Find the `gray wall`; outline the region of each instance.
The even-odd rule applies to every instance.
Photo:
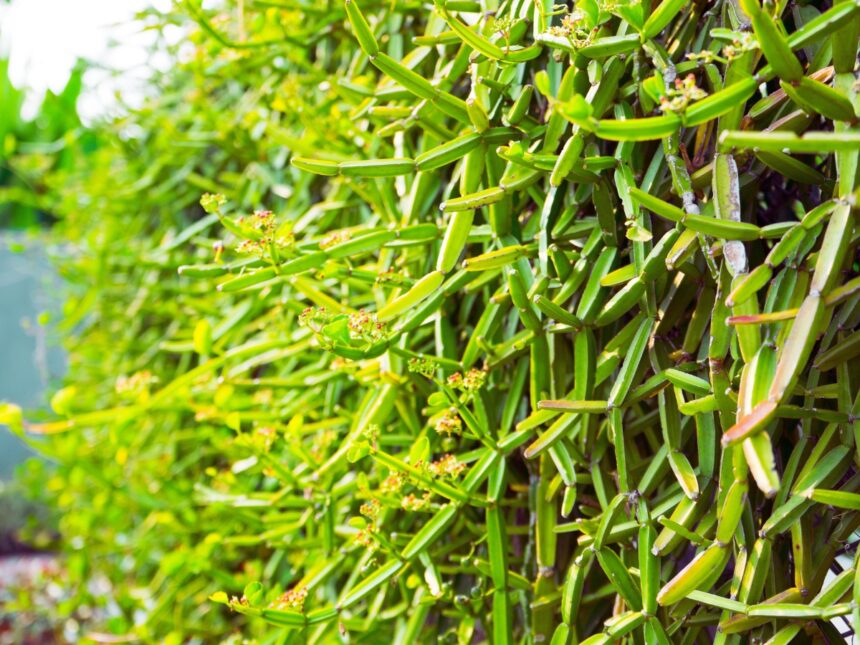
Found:
[[[48,260],[41,241],[38,237],[0,231],[0,399],[16,403],[26,410],[46,407],[49,387],[61,376],[64,362],[62,352],[50,336],[50,327],[40,326],[37,320],[40,311],[58,312],[61,300],[59,281]],[[0,431],[0,480],[10,479],[16,465],[32,454],[28,447],[4,427]],[[17,252],[13,249],[24,246],[24,251]]]

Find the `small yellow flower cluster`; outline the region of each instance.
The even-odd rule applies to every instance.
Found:
[[[299,317],[299,324],[309,328],[318,333],[324,325],[330,322],[331,317],[325,306],[319,307],[308,307],[303,310]]]
[[[675,78],[675,88],[668,93],[668,95],[661,98],[661,110],[664,112],[681,112],[686,109],[691,102],[707,97],[707,93],[696,85],[696,80],[694,74],[689,74],[683,78]]]
[[[507,40],[510,36],[511,30],[515,22],[510,16],[505,16],[507,17],[497,18],[493,25],[494,32],[499,34]]]
[[[408,362],[408,371],[420,374],[428,378],[432,378],[438,366],[436,362],[430,359],[424,358],[411,358]]]
[[[287,591],[270,604],[271,609],[285,610],[290,609],[302,611],[304,603],[308,593],[306,588],[298,587]]]
[[[380,428],[378,424],[372,423],[366,426],[361,432],[361,436],[368,441],[372,443],[376,442],[379,436],[380,432]]]
[[[237,246],[237,252],[244,253],[254,253],[261,256],[273,247],[280,249],[290,247],[294,241],[293,235],[277,235],[275,217],[271,210],[257,210],[248,222],[246,217],[240,217],[238,221],[240,225],[247,224],[253,229],[262,233],[262,236],[257,239],[245,239]]]
[[[372,499],[367,502],[363,503],[360,507],[359,511],[361,515],[370,519],[374,519],[378,514],[381,508],[380,502],[376,499]]]
[[[742,33],[739,38],[735,38],[730,45],[726,45],[723,49],[723,53],[729,61],[740,56],[747,52],[757,49],[758,45],[754,35],[751,33]]]
[[[551,26],[548,31],[550,35],[568,39],[573,47],[578,48],[584,47],[589,44],[592,35],[592,31],[586,22],[584,13],[578,10],[574,11],[564,16],[560,25]]]
[[[381,492],[386,493],[396,493],[403,487],[407,479],[406,475],[400,472],[393,472],[381,482],[380,487]]]
[[[403,509],[411,511],[418,511],[428,508],[432,494],[428,492],[419,497],[414,494],[409,494],[404,497],[401,503]]]
[[[700,50],[702,51],[688,53],[686,56],[687,59],[693,61],[697,61],[703,64],[707,64],[716,61],[724,62],[723,59],[711,50]]]
[[[384,323],[378,322],[373,315],[362,309],[356,313],[350,314],[348,324],[350,335],[353,339],[363,340],[371,343],[379,341],[384,337],[385,327]]]
[[[376,541],[373,535],[372,530],[368,529],[362,529],[356,533],[354,540],[358,544],[367,548],[376,548]]]
[[[453,387],[460,389],[465,392],[471,393],[480,389],[484,384],[486,377],[486,371],[473,368],[468,371],[464,377],[459,371],[451,375],[448,379],[448,384]]]
[[[449,409],[444,412],[436,419],[434,427],[437,433],[447,435],[445,436],[460,435],[462,431],[462,421],[454,409]]]
[[[428,466],[428,470],[434,475],[442,477],[450,477],[454,478],[460,475],[467,466],[458,460],[454,455],[446,454],[435,462],[431,462]]]
[[[222,206],[227,202],[226,197],[222,194],[216,194],[204,193],[200,199],[200,203],[204,211],[211,214],[219,211]]]

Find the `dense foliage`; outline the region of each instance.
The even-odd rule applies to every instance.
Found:
[[[154,79],[152,99],[103,131],[104,144],[54,180],[68,255],[58,261],[76,291],[64,313],[72,366],[68,384],[52,401],[59,419],[28,423],[58,467],[35,483],[60,511],[71,599],[62,609],[80,626],[155,642],[214,642],[237,632],[264,642],[730,642],[839,637],[834,618],[858,612],[852,538],[860,522],[858,320],[860,297],[854,225],[860,139],[856,68],[860,3],[722,2],[579,0],[572,8],[541,0],[419,2],[244,0],[213,13],[188,0],[175,13],[141,19],[190,29],[172,68]]]
[[[25,92],[13,85],[8,74],[8,61],[0,58],[0,184],[0,227],[20,229],[30,227],[50,220],[50,213],[46,211],[51,200],[50,191],[45,180],[54,172],[69,168],[74,162],[74,155],[91,149],[94,143],[91,134],[81,127],[76,106],[81,89],[82,67],[76,67],[64,89],[58,95],[48,89],[35,117],[24,115]]]

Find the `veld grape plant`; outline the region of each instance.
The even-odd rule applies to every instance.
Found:
[[[155,77],[151,100],[104,129],[102,145],[57,180],[59,225],[71,248],[59,261],[76,290],[65,311],[71,367],[68,385],[54,397],[55,417],[22,423],[58,465],[32,484],[61,511],[71,615],[108,616],[87,629],[160,642],[226,641],[231,633],[268,643],[337,642],[644,643],[837,642],[860,613],[860,571],[853,559],[860,514],[860,286],[855,225],[860,141],[857,60],[860,2],[579,0],[573,6],[546,1],[244,0],[214,12],[186,0],[171,15],[140,17],[153,23],[193,25],[172,69]]]

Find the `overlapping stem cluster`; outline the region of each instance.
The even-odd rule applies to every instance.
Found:
[[[324,121],[284,138],[304,200],[265,215],[265,226],[236,218],[230,202],[207,196],[208,215],[182,241],[221,226],[226,251],[215,261],[182,266],[179,299],[207,316],[175,350],[188,370],[132,406],[32,429],[59,430],[175,407],[195,409],[199,424],[227,424],[244,453],[210,484],[197,483],[197,503],[241,515],[208,538],[216,543],[265,549],[265,565],[241,596],[233,573],[213,598],[285,630],[285,642],[321,642],[351,633],[409,643],[448,634],[461,642],[741,642],[752,635],[784,644],[799,634],[835,639],[833,617],[859,612],[860,587],[843,551],[860,523],[859,281],[854,223],[860,138],[856,73],[860,4],[846,0],[826,9],[788,2],[578,2],[572,7],[537,1],[415,3],[347,0],[320,11],[305,2],[258,3],[301,13],[322,31],[301,36],[303,92],[322,92],[318,109],[338,125]]]

